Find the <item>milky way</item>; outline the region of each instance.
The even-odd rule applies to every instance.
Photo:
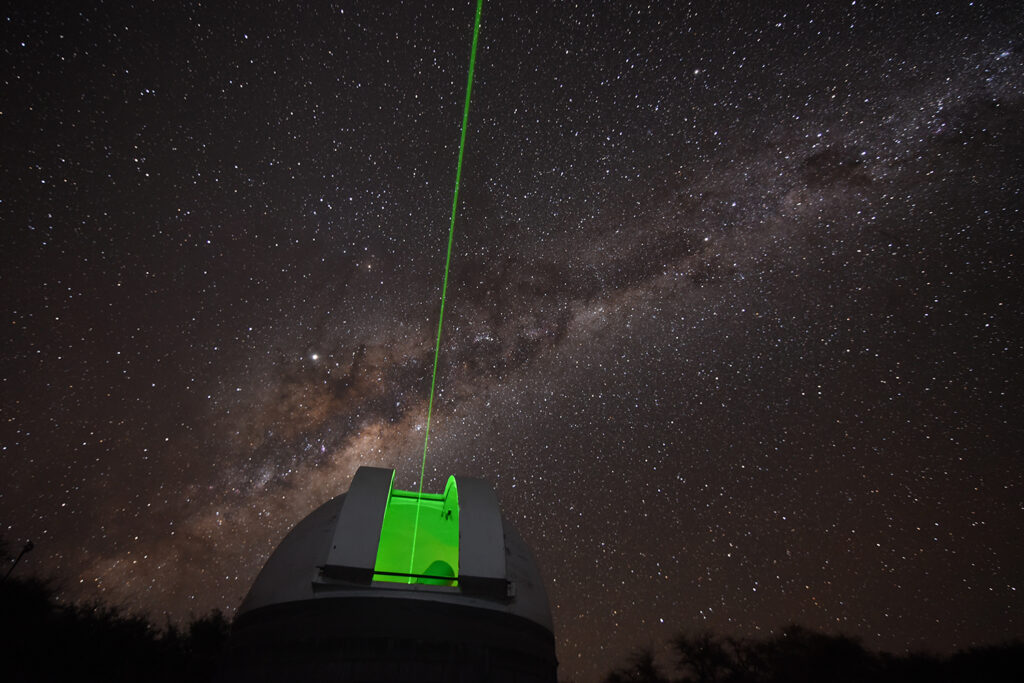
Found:
[[[1020,249],[1024,178],[1024,55],[1017,3],[871,3],[753,4],[737,11],[693,5],[485,3],[425,485],[438,491],[450,472],[491,480],[506,514],[536,551],[551,596],[562,676],[592,681],[635,646],[657,644],[684,628],[753,636],[793,623],[860,636],[871,648],[947,650],[1022,636],[1021,323]],[[418,480],[473,7],[418,3],[301,8],[264,2],[181,8],[165,3],[74,9],[24,5],[5,12],[0,130],[4,341],[0,532],[12,547],[31,537],[37,547],[17,570],[54,576],[67,600],[99,598],[161,619],[235,608],[282,534],[319,504],[345,490],[358,465],[392,465],[404,489]]]

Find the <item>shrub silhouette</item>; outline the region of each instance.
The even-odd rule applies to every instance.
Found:
[[[629,657],[628,662],[624,667],[614,670],[606,679],[607,683],[669,683],[669,679],[663,676],[656,665],[652,651],[648,648],[642,648],[634,651]]]
[[[58,603],[51,583],[34,578],[24,579],[12,577],[0,583],[0,659],[3,663],[3,679],[10,682],[60,680],[93,681],[213,681],[230,625],[220,612],[195,620],[183,631],[169,624],[165,630],[157,629],[146,619],[97,602],[69,605]]]
[[[1003,644],[969,649],[944,658],[918,653],[903,656],[868,652],[858,639],[849,636],[824,634],[796,625],[789,625],[777,635],[761,639],[740,639],[718,636],[709,632],[681,633],[669,642],[677,675],[673,677],[659,668],[651,649],[638,650],[629,656],[625,665],[615,669],[605,678],[606,683],[676,682],[681,683],[806,683],[827,681],[831,683],[914,683],[918,682],[963,683],[982,681],[989,683],[1018,683],[1024,680],[1024,643],[1014,641]]]
[[[692,636],[680,634],[670,642],[677,659],[677,666],[686,673],[683,680],[710,683],[726,680],[737,672],[740,659],[736,652],[737,644],[719,639],[709,632],[705,631]]]

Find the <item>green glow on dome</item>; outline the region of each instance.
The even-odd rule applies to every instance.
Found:
[[[453,585],[457,584],[459,551],[459,509],[457,488],[454,476],[449,478],[443,494],[433,494],[391,489],[384,515],[374,570],[403,575],[399,576],[375,573],[373,579],[379,581],[436,585]],[[428,575],[435,578],[409,577],[408,574]]]

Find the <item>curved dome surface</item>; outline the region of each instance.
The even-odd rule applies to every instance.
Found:
[[[443,494],[421,494],[393,489],[394,470],[364,467],[357,471],[349,491],[324,503],[296,525],[271,554],[238,611],[233,639],[237,656],[234,668],[250,680],[273,679],[271,660],[312,679],[411,680],[494,679],[524,681],[554,681],[556,667],[552,621],[546,593],[532,553],[513,527],[501,516],[496,496],[487,481],[465,477],[451,477]]]

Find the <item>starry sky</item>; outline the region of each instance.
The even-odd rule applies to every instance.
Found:
[[[1018,2],[857,2],[484,3],[424,488],[438,492],[450,472],[491,480],[507,516],[535,550],[550,592],[562,676],[594,681],[633,647],[658,643],[682,629],[761,636],[790,622],[859,636],[872,648],[944,651],[1024,635],[1024,503],[1020,258],[1024,204],[1024,43]],[[162,619],[235,609],[271,550],[298,519],[346,488],[358,465],[394,466],[399,488],[414,489],[418,479],[473,18],[474,3],[390,2],[317,3],[12,3],[1,16],[0,48],[0,282],[5,330],[0,358],[0,532],[13,550],[30,537],[37,546],[16,571],[54,576],[67,600],[100,599]]]

